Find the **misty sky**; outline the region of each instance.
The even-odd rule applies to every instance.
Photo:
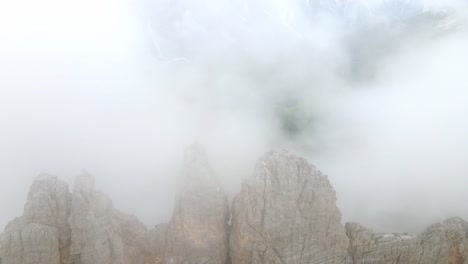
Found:
[[[31,181],[41,172],[58,175],[72,186],[74,177],[85,169],[95,176],[97,186],[111,197],[117,208],[136,215],[149,227],[170,219],[183,149],[196,140],[206,147],[214,168],[231,198],[239,189],[241,181],[252,173],[256,159],[271,148],[286,148],[302,155],[328,175],[337,192],[339,206],[343,214],[343,221],[357,221],[378,231],[418,232],[429,224],[453,216],[468,218],[468,161],[468,74],[468,39],[466,1],[307,1],[262,0],[247,4],[235,1],[87,0],[72,2],[53,0],[4,0],[0,5],[0,229],[21,213]]]

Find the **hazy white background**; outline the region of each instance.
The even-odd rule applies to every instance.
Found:
[[[0,2],[0,227],[21,213],[31,181],[41,172],[56,174],[72,186],[74,177],[84,168],[96,177],[98,187],[110,196],[118,208],[136,215],[149,226],[168,220],[171,214],[178,169],[184,148],[196,140],[206,146],[215,169],[231,196],[239,189],[241,180],[250,174],[256,159],[270,148],[285,147],[299,152],[328,174],[337,192],[344,221],[358,221],[380,231],[419,231],[428,224],[453,216],[468,218],[468,161],[468,74],[468,36],[464,30],[431,39],[415,37],[401,40],[392,54],[377,62],[374,77],[369,81],[351,82],[342,75],[352,61],[342,38],[351,30],[333,17],[321,16],[311,24],[303,12],[304,2],[300,5],[293,1],[259,1],[247,10],[240,3],[234,11],[230,1],[179,1],[174,13],[183,17],[180,23],[160,23],[173,18],[162,1],[87,0],[79,1],[31,0],[4,1]],[[316,115],[317,125],[313,132],[291,140],[281,130],[280,122],[272,109],[281,97],[290,93],[298,96],[302,107]],[[463,19],[465,1],[424,1],[425,8],[433,10],[451,9],[458,20]],[[365,45],[368,36],[364,35],[357,43]],[[377,5],[379,1],[367,1],[368,6]]]

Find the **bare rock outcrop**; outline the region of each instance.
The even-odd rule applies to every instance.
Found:
[[[243,182],[241,192],[234,199],[233,205],[232,220],[233,225],[230,237],[230,253],[233,264],[260,263],[351,263],[347,250],[349,241],[342,224],[340,211],[336,206],[336,195],[326,176],[305,160],[291,153],[282,151],[268,153],[257,163],[253,176]]]
[[[0,247],[0,253],[2,264],[60,264],[67,263],[70,249],[70,228],[67,221],[69,214],[69,195],[68,186],[65,182],[58,180],[56,176],[46,175],[44,174],[37,177],[31,186],[25,206],[23,216],[17,218],[10,222],[1,236]]]
[[[229,210],[226,196],[218,180],[215,176],[209,164],[204,150],[198,144],[194,144],[186,150],[182,172],[181,183],[177,196],[174,212],[170,223],[166,226],[160,225],[153,235],[153,241],[165,241],[163,246],[153,242],[153,250],[164,252],[162,257],[163,263],[219,264],[226,263],[228,252],[228,232]]]
[[[133,216],[121,212],[115,209],[111,200],[103,193],[95,190],[93,177],[86,173],[77,177],[74,188],[72,199],[70,223],[71,229],[71,240],[72,242],[70,264],[126,264],[130,263],[135,264],[142,264],[146,262],[147,253],[146,227],[142,224]]]
[[[426,229],[423,233],[417,236],[412,236],[405,234],[387,234],[375,233],[370,230],[355,223],[346,223],[346,229],[347,233],[350,238],[350,244],[349,251],[354,264],[404,263],[407,264],[464,264],[468,263],[468,223],[459,218],[451,218],[441,223],[435,224]]]

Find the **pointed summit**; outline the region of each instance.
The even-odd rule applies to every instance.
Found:
[[[145,264],[146,248],[145,235],[146,231],[146,227],[138,221],[135,217],[121,212],[115,208],[110,198],[102,192],[95,189],[95,178],[85,170],[82,174],[76,177],[74,189],[72,196],[70,224],[72,232],[71,233],[72,248],[70,258],[70,264],[103,264],[107,263],[120,264],[134,263],[135,264]]]
[[[176,264],[189,263],[203,263],[212,264],[225,263],[228,255],[228,228],[229,212],[227,198],[216,176],[213,172],[209,164],[205,150],[200,144],[196,143],[186,149],[183,165],[180,185],[173,216],[171,221],[167,227],[167,236],[164,255],[164,263],[172,263]]]
[[[95,180],[93,176],[90,173],[83,169],[82,174],[81,174],[76,177],[75,180],[73,192],[76,193],[90,193],[94,192],[95,186]]]
[[[207,156],[206,151],[202,145],[198,142],[195,142],[190,145],[190,146],[186,148],[184,155],[185,159],[185,161],[203,160],[207,161]]]
[[[181,182],[180,186],[179,196],[186,192],[195,191],[200,193],[213,190],[222,191],[222,189],[218,179],[212,170],[211,166],[210,166],[206,152],[202,145],[198,143],[194,143],[185,150],[184,157],[183,166],[181,172]]]

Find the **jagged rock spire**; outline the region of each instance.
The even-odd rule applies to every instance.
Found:
[[[70,243],[70,228],[67,221],[69,214],[69,198],[68,185],[53,175],[41,174],[34,181],[29,191],[27,201],[24,208],[23,216],[16,218],[8,224],[0,240],[0,253],[2,264],[56,264],[67,263],[68,259]]]
[[[228,255],[228,229],[229,211],[226,196],[217,178],[210,167],[205,151],[200,144],[195,143],[186,150],[181,175],[181,180],[174,211],[171,221],[167,226],[167,232],[161,231],[156,232],[158,235],[162,233],[166,235],[166,244],[163,259],[165,263],[191,263],[195,264],[200,263],[214,264],[225,263]]]
[[[146,240],[146,227],[137,220],[136,217],[123,213],[115,209],[111,200],[102,192],[95,190],[94,183],[94,177],[84,171],[80,176],[76,177],[74,189],[72,196],[71,216],[70,218],[72,245],[70,264],[105,264],[109,263],[116,264],[144,264],[148,254]]]
[[[344,263],[348,262],[347,251],[348,239],[341,221],[341,215],[336,205],[336,195],[326,176],[319,171],[304,159],[286,151],[273,151],[267,153],[258,161],[253,175],[243,182],[241,192],[235,198],[233,204],[233,228],[230,239],[230,252],[233,264],[250,263]]]

